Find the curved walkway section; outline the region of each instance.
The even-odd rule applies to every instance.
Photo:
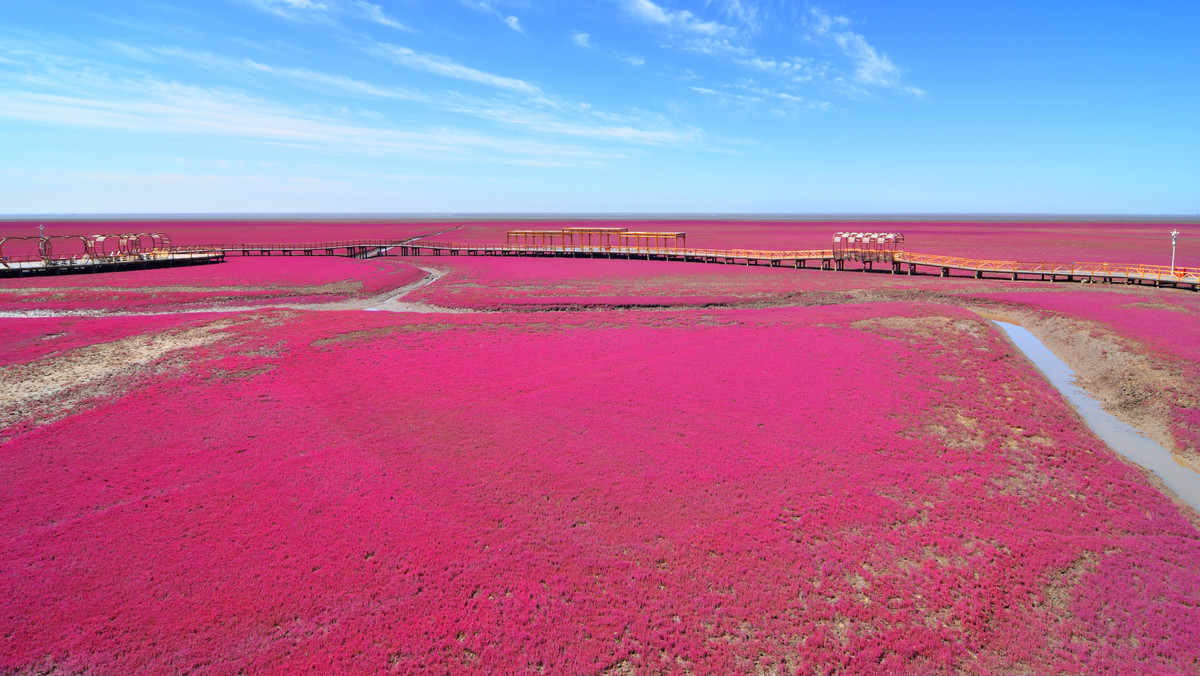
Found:
[[[340,256],[366,259],[381,256],[522,256],[636,259],[803,268],[889,272],[893,274],[963,276],[1052,281],[1088,281],[1102,283],[1147,284],[1200,291],[1200,269],[1134,264],[993,260],[935,255],[914,252],[848,248],[811,250],[705,249],[665,245],[655,240],[630,236],[599,244],[534,242],[495,244],[472,244],[426,241],[416,237],[400,241],[378,240],[349,240],[311,243],[260,243],[220,244],[98,255],[92,252],[68,257],[31,256],[26,260],[0,259],[0,275],[89,271],[163,265],[220,262],[227,255],[256,256]]]
[[[810,263],[822,270],[871,270],[889,271],[894,274],[934,274],[945,277],[964,272],[976,278],[996,277],[1050,281],[1087,281],[1107,283],[1144,284],[1200,290],[1200,269],[1147,265],[1074,262],[1038,262],[978,259],[899,251],[895,252],[859,249],[785,251],[741,249],[668,249],[659,247],[540,245],[507,244],[503,245],[464,244],[419,241],[396,247],[403,256],[431,255],[596,257],[755,265],[806,268]]]

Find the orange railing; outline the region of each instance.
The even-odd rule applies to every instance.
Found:
[[[982,259],[896,251],[881,257],[871,257],[876,261],[983,272],[1089,277],[1143,279],[1200,284],[1200,270],[1187,268],[1138,264],[1120,264],[1081,262],[1046,262]],[[408,246],[449,251],[532,253],[600,253],[639,255],[663,255],[679,258],[716,258],[756,260],[829,260],[835,257],[834,250],[711,249],[616,245],[510,244],[472,244],[426,241],[408,242]]]
[[[896,254],[896,262],[910,264],[978,271],[1008,272],[1008,273],[1090,277],[1123,277],[1180,281],[1197,278],[1200,271],[1194,268],[1175,267],[1141,264],[1117,264],[1093,262],[1057,262],[1007,261],[945,256],[910,252]]]
[[[545,243],[541,244],[500,244],[439,242],[414,238],[401,241],[369,239],[316,242],[260,242],[172,247],[169,251],[182,254],[230,251],[258,251],[415,248],[427,250],[509,253],[548,253],[552,254],[597,253],[624,255],[655,255],[676,258],[708,258],[781,261],[786,260],[831,260],[840,254],[845,258],[846,250],[836,252],[829,249],[791,250],[683,248],[672,245],[656,246],[636,246],[628,243],[582,244]],[[869,260],[980,272],[1152,280],[1200,285],[1200,269],[1139,264],[998,260],[889,250],[881,259],[874,256]],[[139,254],[145,256],[161,255],[156,250]],[[38,260],[35,255],[24,260]]]
[[[215,248],[229,251],[252,250],[284,250],[325,249],[389,247],[400,246],[406,242],[392,240],[342,240],[338,241],[298,243],[294,242],[282,243],[277,242],[265,243],[254,242],[250,243],[233,243],[200,245],[204,248]]]

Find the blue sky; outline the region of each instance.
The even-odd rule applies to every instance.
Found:
[[[1193,214],[1200,212],[1200,3],[1030,2],[790,2],[774,0],[131,0],[118,2],[0,1],[0,213],[340,212],[1104,213]]]

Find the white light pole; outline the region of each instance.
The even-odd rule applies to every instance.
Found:
[[[1178,230],[1173,230],[1171,234],[1172,240],[1172,247],[1171,270],[1173,274],[1175,270],[1175,255],[1176,243],[1178,235],[1180,234]]]

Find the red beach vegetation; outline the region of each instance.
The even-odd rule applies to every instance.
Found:
[[[1185,673],[1200,670],[1199,517],[1097,439],[1042,376],[976,309],[1061,317],[1122,336],[1124,349],[1176,369],[1196,364],[1197,305],[1182,291],[661,262],[461,257],[356,260],[316,257],[239,258],[211,266],[0,282],[6,308],[136,313],[126,317],[1,317],[0,524],[6,548],[0,564],[0,672],[261,671],[608,672],[950,672]],[[426,275],[416,264],[446,271],[446,277],[403,296],[428,312],[361,312],[328,303],[391,294]],[[138,316],[137,312],[301,302],[308,308]],[[1196,406],[1179,407],[1180,441],[1190,439]],[[763,223],[763,243],[785,228]]]

